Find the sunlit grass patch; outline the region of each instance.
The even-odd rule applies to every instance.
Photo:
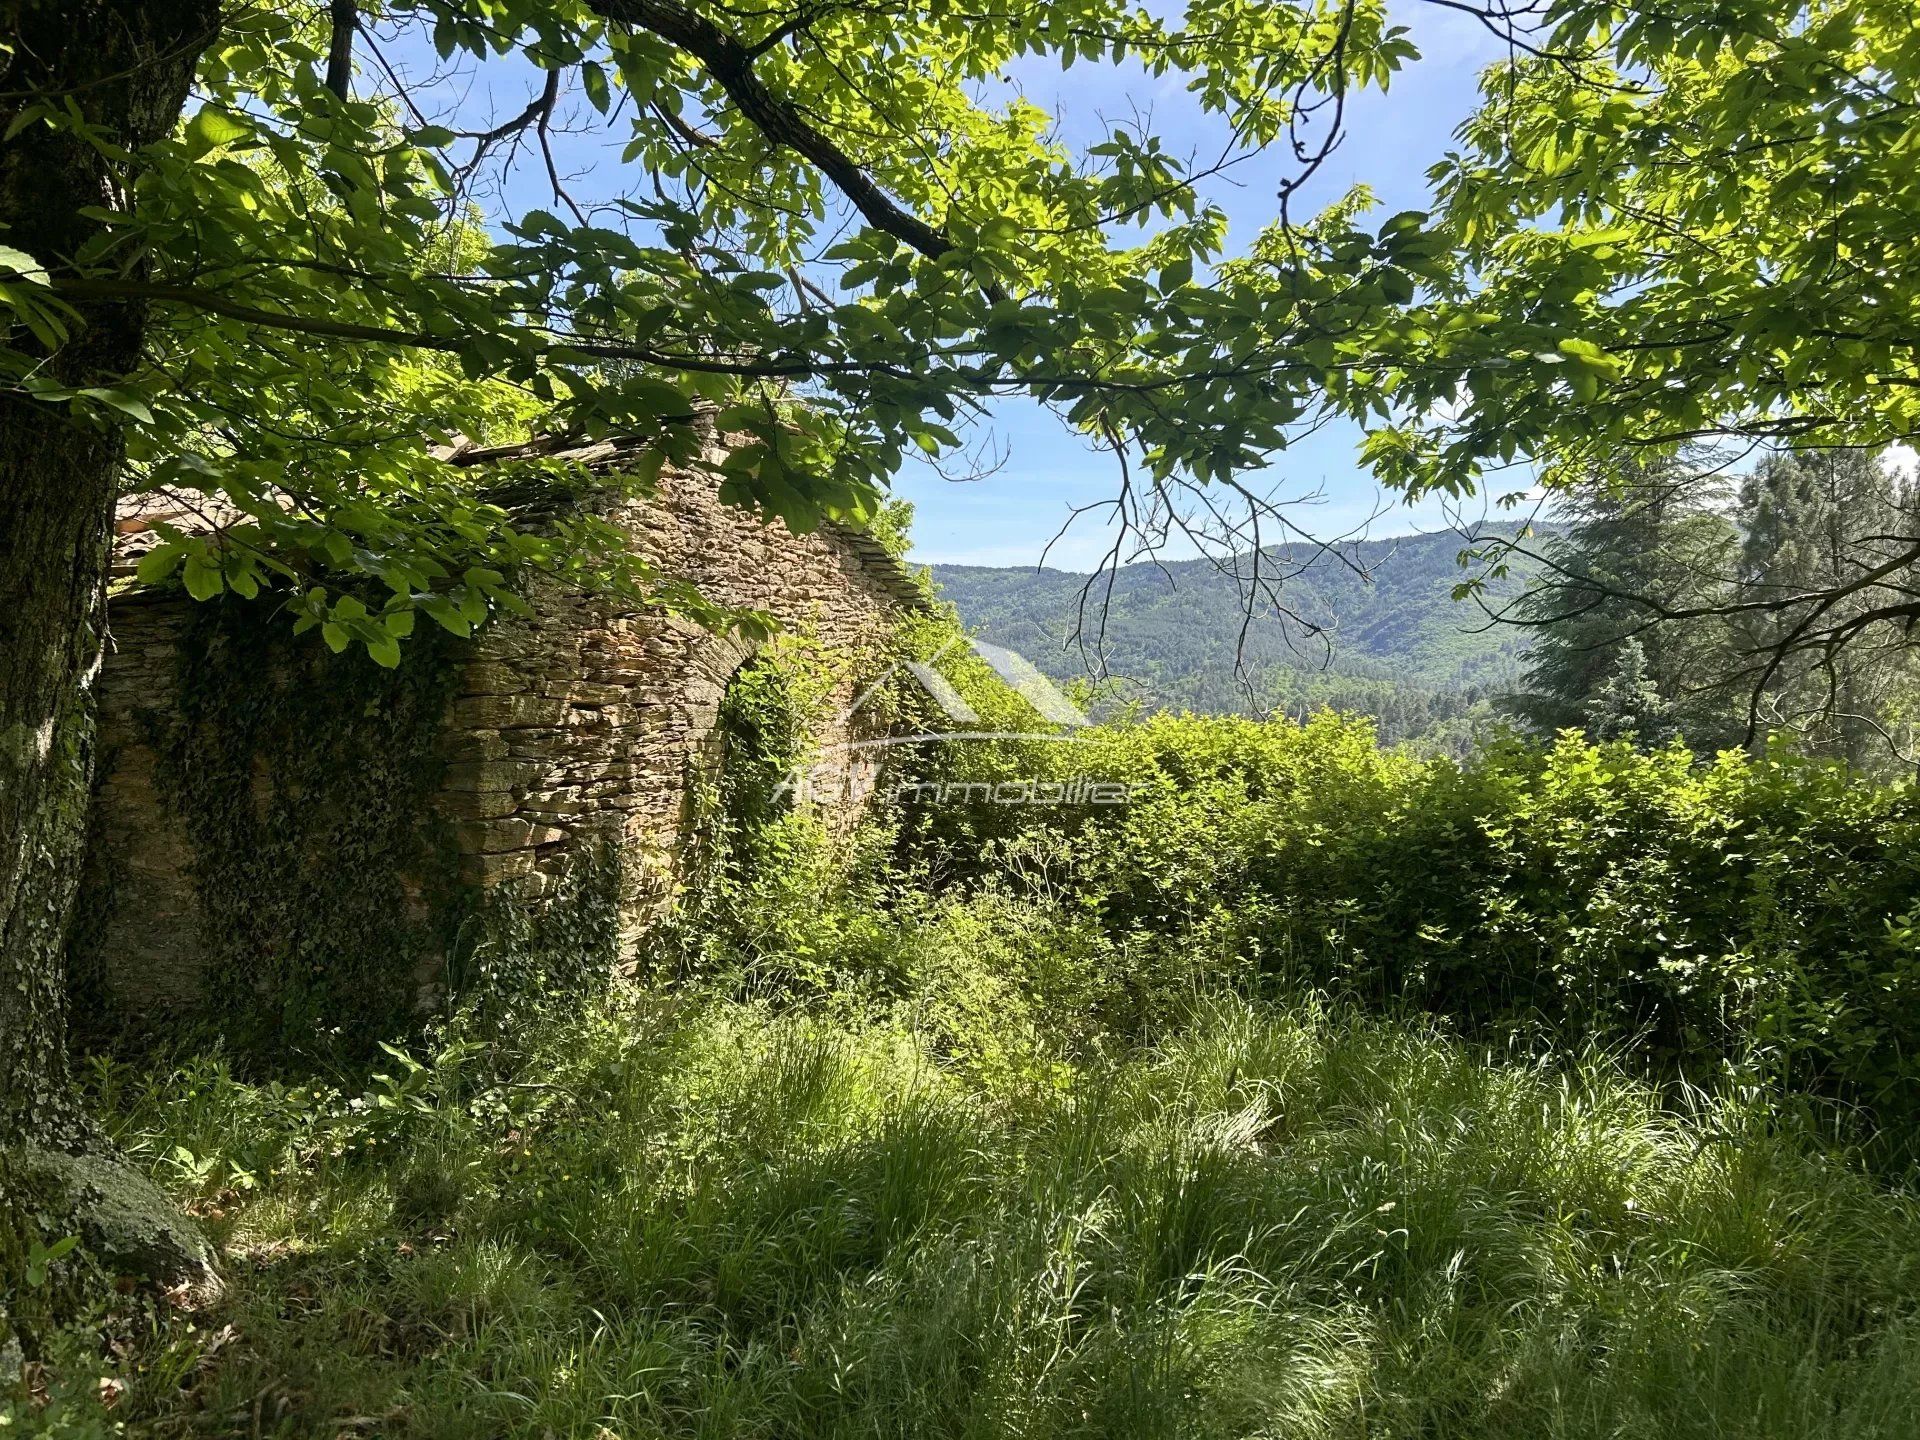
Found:
[[[1209,1000],[1152,1047],[1070,1065],[1044,1085],[985,1077],[899,1022],[866,1023],[640,993],[522,1037],[389,1065],[366,1091],[249,1083],[205,1058],[171,1072],[101,1071],[120,1137],[209,1217],[231,1254],[231,1298],[194,1322],[198,1359],[137,1376],[118,1413],[152,1434],[226,1433],[450,1435],[1391,1435],[1908,1436],[1920,1415],[1920,1208],[1748,1105],[1702,1099],[1684,1113],[1595,1052],[1568,1061],[1490,1054],[1437,1032],[1321,1004]]]

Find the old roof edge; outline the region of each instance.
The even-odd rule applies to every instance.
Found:
[[[934,605],[908,564],[883,546],[869,531],[827,518],[821,528],[840,537],[886,594],[905,608],[930,611]],[[573,447],[559,448],[535,442],[530,446],[496,447],[491,451],[463,445],[444,447],[441,457],[466,462],[526,457],[530,455],[582,464],[593,470],[613,471],[621,461],[646,449],[644,438],[617,436]]]
[[[116,505],[112,573],[115,582],[130,582],[141,556],[157,538],[156,524],[165,521],[186,530],[211,529],[243,519],[243,513],[216,496],[171,489],[123,496]],[[907,610],[932,611],[933,601],[908,564],[881,544],[869,531],[827,518],[820,528],[838,538],[855,557],[863,571],[887,597]],[[631,437],[614,437],[567,448],[533,445],[482,449],[465,443],[435,447],[436,458],[474,463],[499,459],[539,457],[576,463],[601,472],[615,471],[621,461],[644,449],[646,441]]]
[[[871,533],[829,519],[824,526],[840,536],[859,559],[863,567],[889,596],[904,608],[930,612],[935,608],[930,596],[906,562],[884,547]]]

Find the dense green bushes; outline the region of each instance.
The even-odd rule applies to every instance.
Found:
[[[1920,802],[1911,783],[1871,786],[1828,764],[1730,753],[1702,765],[1678,747],[1646,753],[1625,744],[1496,745],[1464,765],[1378,750],[1365,723],[1324,714],[1307,723],[1165,716],[1094,732],[1077,743],[1035,743],[976,753],[969,762],[981,776],[1090,774],[1130,783],[1130,804],[1073,808],[1007,807],[991,823],[957,805],[925,808],[907,820],[907,849],[917,866],[988,885],[1019,884],[1097,922],[1108,938],[1138,955],[1182,948],[1208,969],[1323,986],[1376,1002],[1409,1002],[1477,1024],[1544,1025],[1559,1034],[1635,1039],[1657,1063],[1703,1077],[1731,1062],[1763,1066],[1788,1086],[1864,1102],[1889,1123],[1920,1116]]]
[[[751,994],[800,994],[860,1007],[918,992],[925,955],[912,936],[929,915],[975,896],[995,901],[967,922],[987,927],[978,945],[1062,955],[1054,989],[1030,1002],[1085,1015],[1104,1033],[1142,1034],[1196,990],[1218,985],[1325,989],[1376,1006],[1414,1006],[1487,1030],[1542,1030],[1564,1040],[1628,1043],[1649,1072],[1715,1082],[1731,1070],[1789,1092],[1866,1107],[1894,1154],[1911,1153],[1920,1134],[1920,792],[1913,782],[1871,783],[1838,766],[1777,753],[1697,759],[1681,746],[1499,741],[1463,763],[1379,747],[1367,721],[1323,712],[1306,722],[1159,715],[1047,738],[950,741],[900,750],[892,784],[913,781],[856,836],[835,841],[808,811],[753,799],[802,755],[788,700],[806,673],[791,657],[741,693],[772,749],[742,748],[750,781],[736,782],[714,831],[721,856],[691,910],[705,979],[730,968]],[[1032,732],[1033,716],[963,648],[947,647],[941,665],[993,732]],[[1005,804],[988,790],[1079,777],[1127,786],[1126,804]],[[885,698],[902,728],[942,728],[906,694]],[[1008,976],[1037,974],[1032,965],[1004,964],[988,979],[1019,1028]],[[905,642],[927,654],[951,634],[937,619]]]

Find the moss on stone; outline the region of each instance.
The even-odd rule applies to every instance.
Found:
[[[23,1174],[56,1209],[55,1214],[68,1216],[88,1251],[116,1273],[134,1276],[168,1287],[185,1285],[204,1292],[218,1285],[214,1248],[191,1219],[151,1181],[119,1159],[95,1150],[74,1154],[29,1145],[19,1154]]]

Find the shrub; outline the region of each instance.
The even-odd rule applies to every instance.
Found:
[[[1091,916],[1139,957],[1198,946],[1213,966],[1250,965],[1266,976],[1332,988],[1377,1003],[1408,1001],[1476,1025],[1547,1026],[1560,1034],[1637,1039],[1653,1062],[1702,1078],[1733,1064],[1766,1066],[1785,1084],[1866,1104],[1889,1124],[1920,1119],[1920,809],[1912,782],[1872,785],[1828,763],[1729,752],[1700,764],[1678,746],[1649,752],[1565,736],[1547,747],[1505,741],[1462,763],[1379,750],[1365,722],[1324,713],[1304,723],[1164,716],[1096,731],[1081,744],[1032,747],[1022,763],[1129,781],[1132,804],[1073,812],[1015,808],[1026,830],[981,844],[975,854],[920,861],[949,874],[1038,874],[1056,900]],[[978,834],[950,823],[935,845],[974,846]]]

